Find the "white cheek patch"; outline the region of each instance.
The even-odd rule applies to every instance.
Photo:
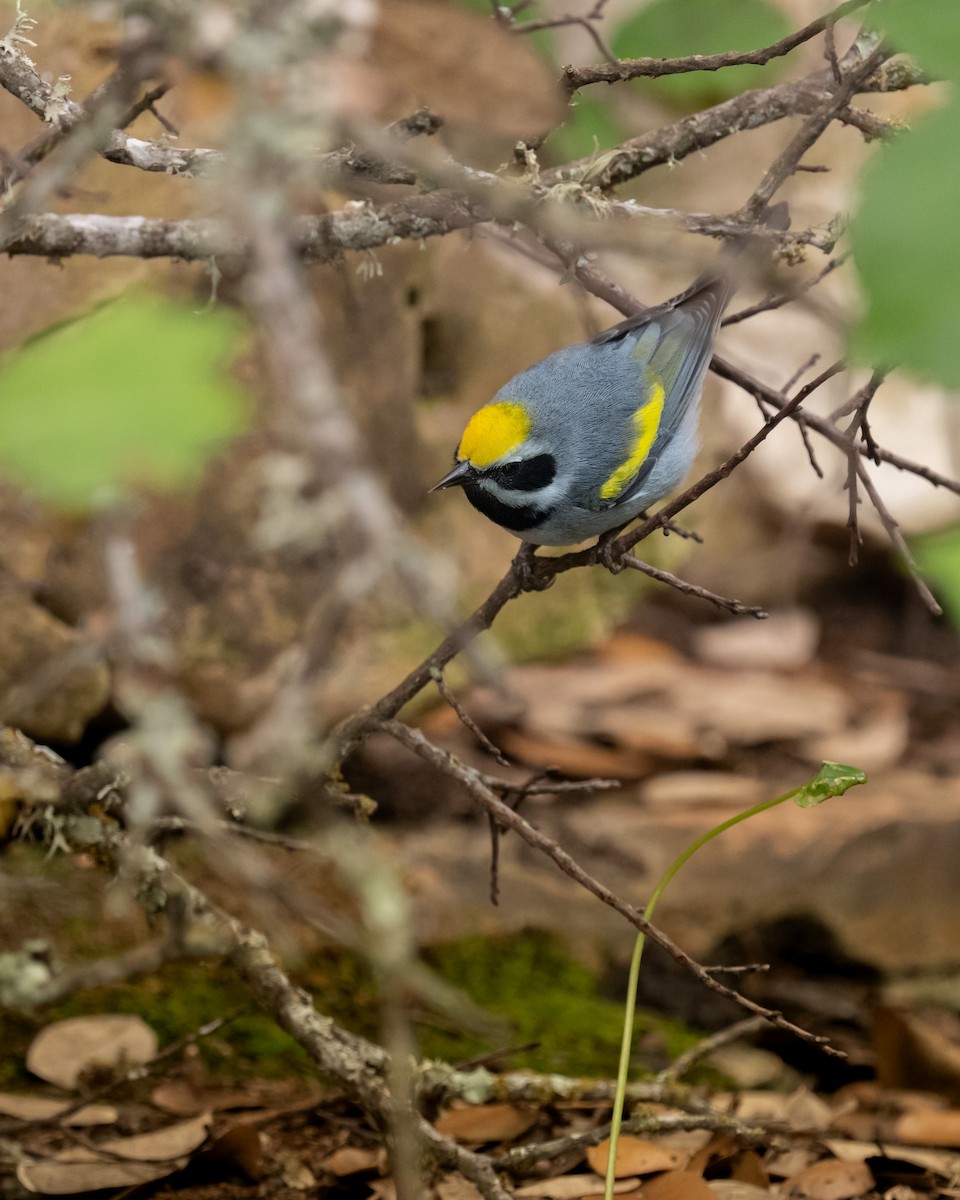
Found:
[[[553,507],[561,502],[566,492],[566,485],[556,477],[549,485],[533,491],[519,491],[502,487],[493,479],[481,477],[477,483],[483,490],[505,504],[517,507],[532,503],[542,508]]]

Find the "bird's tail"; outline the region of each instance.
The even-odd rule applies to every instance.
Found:
[[[672,307],[681,307],[691,301],[707,297],[711,298],[721,312],[738,289],[750,275],[749,264],[744,262],[744,254],[756,240],[751,234],[728,239],[720,251],[713,266],[701,273],[685,291],[674,297],[670,303]],[[766,210],[761,225],[771,231],[786,231],[790,226],[791,220],[787,201],[782,201]]]

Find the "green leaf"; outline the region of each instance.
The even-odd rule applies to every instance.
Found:
[[[759,49],[779,40],[792,30],[782,11],[766,0],[655,0],[627,20],[614,35],[612,48],[618,57],[677,57]],[[780,59],[763,67],[745,66],[728,68],[714,72],[699,72],[663,77],[654,81],[640,81],[660,99],[686,109],[693,109],[726,100],[748,88],[763,86],[771,82],[783,67]]]
[[[549,135],[544,144],[544,150],[550,161],[561,163],[577,159],[588,158],[597,150],[604,151],[618,145],[627,137],[626,132],[608,101],[587,97],[575,97],[567,121]]]
[[[942,602],[954,625],[960,628],[960,524],[939,531],[911,539],[910,546],[924,575],[933,583],[938,597]]]
[[[867,782],[867,776],[862,770],[848,765],[830,762],[824,762],[814,779],[799,789],[792,798],[799,807],[808,808],[816,806],[829,798],[842,795],[850,788]]]
[[[958,18],[957,0],[874,0],[870,22],[872,27],[880,32],[899,50],[910,54],[933,75],[946,79],[960,79],[960,22]]]
[[[104,305],[84,317],[52,327],[0,362],[0,468],[16,482],[60,506],[78,510],[118,500],[126,486],[175,487],[187,483],[213,449],[244,427],[249,405],[242,390],[226,375],[226,367],[240,346],[242,325],[235,313],[219,308],[197,312],[154,295],[132,293]]]
[[[960,278],[960,239],[954,235],[960,204],[960,159],[954,150],[960,143],[960,105],[954,103],[921,119],[914,130],[881,149],[863,173],[861,184],[862,204],[850,227],[852,248],[866,300],[866,312],[851,337],[854,355],[864,362],[903,365],[920,377],[960,388],[960,293],[955,282]]]

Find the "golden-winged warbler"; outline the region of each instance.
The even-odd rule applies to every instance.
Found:
[[[673,299],[617,324],[587,342],[561,349],[515,376],[467,422],[452,468],[431,490],[460,486],[475,509],[523,540],[536,545],[570,545],[623,526],[682,482],[698,450],[698,406],[721,316],[738,283],[730,252],[724,251],[717,266]],[[785,203],[768,210],[766,225],[785,229],[789,222]]]

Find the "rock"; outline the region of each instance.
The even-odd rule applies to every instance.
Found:
[[[708,953],[727,933],[752,928],[779,917],[803,912],[828,928],[848,954],[884,970],[921,969],[955,961],[960,929],[960,777],[938,778],[919,771],[898,769],[884,779],[807,811],[788,803],[730,829],[689,861],[666,891],[657,909],[657,923],[694,957]],[[465,838],[463,823],[435,821],[396,835],[408,871],[419,938],[428,941],[536,927],[561,934],[575,947],[606,946],[627,956],[633,941],[629,925],[510,833],[501,842],[499,909],[489,904],[489,842],[482,828]],[[628,902],[642,906],[667,865],[713,822],[696,804],[649,810],[625,791],[588,798],[561,808],[531,796],[523,814],[543,832],[560,841],[588,871]],[[781,781],[763,787],[772,798],[783,785]]]
[[[806,666],[812,661],[817,648],[820,632],[819,623],[814,615],[806,610],[776,611],[763,621],[750,617],[741,617],[699,629],[694,636],[694,647],[697,657],[709,665],[736,669],[761,668],[780,670],[796,670]]]

